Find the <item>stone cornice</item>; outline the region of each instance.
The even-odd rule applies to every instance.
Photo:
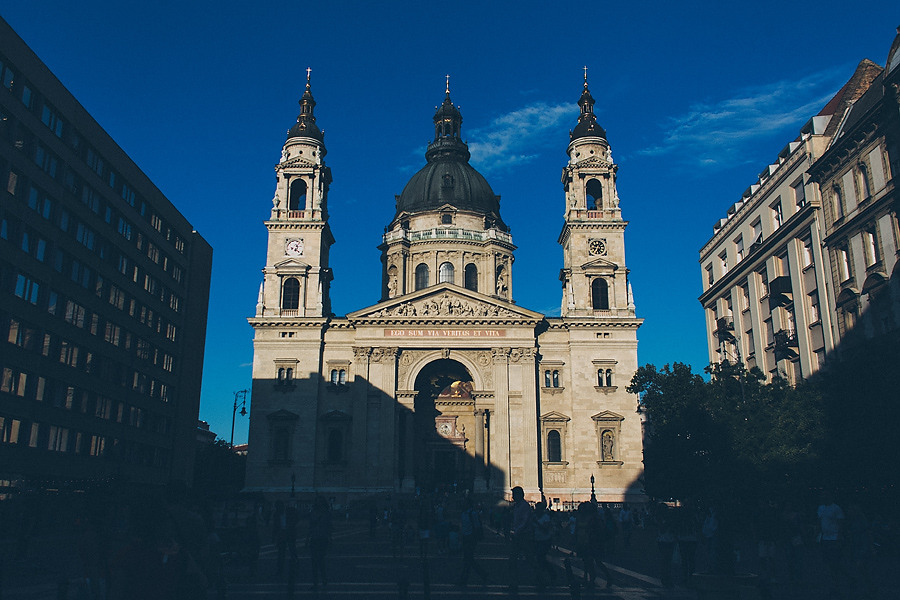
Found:
[[[311,221],[303,221],[299,220],[285,221],[275,221],[270,220],[263,222],[269,231],[291,231],[301,229],[322,229],[328,227],[328,222],[323,220]]]
[[[248,318],[248,323],[255,328],[272,328],[276,327],[283,328],[324,328],[329,326],[328,318],[302,317],[285,317],[277,316],[275,317],[254,317]]]
[[[631,328],[636,329],[640,327],[645,320],[641,318],[623,317],[584,318],[572,317],[558,317],[545,319],[548,324],[548,329],[554,329],[567,330],[573,328]]]

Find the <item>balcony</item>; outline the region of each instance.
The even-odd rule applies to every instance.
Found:
[[[454,228],[433,228],[422,230],[413,231],[402,229],[394,230],[383,234],[383,243],[389,243],[405,239],[411,242],[427,240],[465,240],[483,242],[492,240],[512,244],[512,236],[508,233],[493,229],[479,231]]]
[[[789,305],[793,303],[791,282],[790,277],[786,275],[782,275],[773,279],[769,284],[769,308],[772,310],[778,307]]]
[[[798,338],[795,330],[791,329],[778,330],[774,335],[774,351],[776,360],[786,359],[791,360],[798,357],[798,355],[795,349],[798,348]]]
[[[734,325],[731,317],[723,317],[716,320],[716,329],[713,333],[721,340],[734,340]]]

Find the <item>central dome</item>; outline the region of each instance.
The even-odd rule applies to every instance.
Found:
[[[432,211],[446,205],[462,210],[478,212],[490,217],[490,222],[506,230],[499,215],[499,196],[495,195],[487,180],[467,162],[470,156],[467,144],[460,139],[462,117],[457,108],[452,105],[448,89],[444,102],[437,110],[434,117],[435,129],[435,139],[429,145],[426,151],[427,164],[410,179],[397,199],[396,214]]]
[[[499,216],[499,200],[484,177],[464,160],[438,159],[429,162],[410,179],[397,201],[397,213],[406,212],[410,213],[434,210],[446,204],[461,210],[469,210]]]

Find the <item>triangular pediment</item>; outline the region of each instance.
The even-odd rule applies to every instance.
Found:
[[[316,166],[316,164],[313,160],[305,158],[306,157],[297,156],[279,164],[279,169],[300,168],[307,168]]]
[[[279,272],[304,272],[311,268],[309,265],[302,261],[292,257],[279,262],[273,265]]]
[[[575,162],[575,166],[581,169],[588,167],[594,167],[604,169],[609,169],[612,165],[611,163],[603,159],[598,156],[594,155],[583,160]]]
[[[494,320],[515,321],[541,321],[545,315],[515,305],[500,299],[469,290],[449,283],[442,283],[365,308],[347,315],[348,320],[407,320],[411,322],[432,321],[490,321]]]
[[[319,417],[321,421],[332,422],[342,422],[351,421],[352,417],[348,413],[338,410],[332,410]]]
[[[623,421],[624,417],[620,415],[610,411],[604,411],[591,417],[595,421]]]
[[[299,415],[295,413],[283,409],[274,412],[267,415],[268,420],[273,421],[294,421],[299,419]]]
[[[555,411],[552,411],[545,414],[540,417],[541,421],[554,422],[567,422],[571,419],[567,416]]]
[[[601,271],[614,271],[618,269],[618,265],[602,257],[598,257],[585,263],[580,267],[584,270]]]

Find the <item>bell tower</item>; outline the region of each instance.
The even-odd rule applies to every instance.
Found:
[[[327,196],[332,174],[323,161],[327,151],[324,142],[324,134],[316,124],[314,113],[315,101],[311,93],[310,78],[311,69],[307,69],[307,80],[305,90],[300,100],[300,113],[295,124],[290,129],[283,147],[280,161],[276,166],[276,187],[270,219],[265,222],[268,232],[267,260],[255,316],[308,317],[328,317],[331,313],[329,287],[332,276],[329,266],[329,252],[334,240],[328,224]]]
[[[622,220],[616,185],[617,166],[613,161],[605,130],[598,124],[592,108],[596,102],[589,91],[586,66],[583,91],[578,102],[580,113],[577,125],[570,133],[570,143],[567,149],[569,160],[562,173],[566,201],[564,226],[558,240],[564,251],[564,267],[559,274],[562,287],[561,316],[634,317],[634,305],[625,265],[624,234],[627,222]]]

